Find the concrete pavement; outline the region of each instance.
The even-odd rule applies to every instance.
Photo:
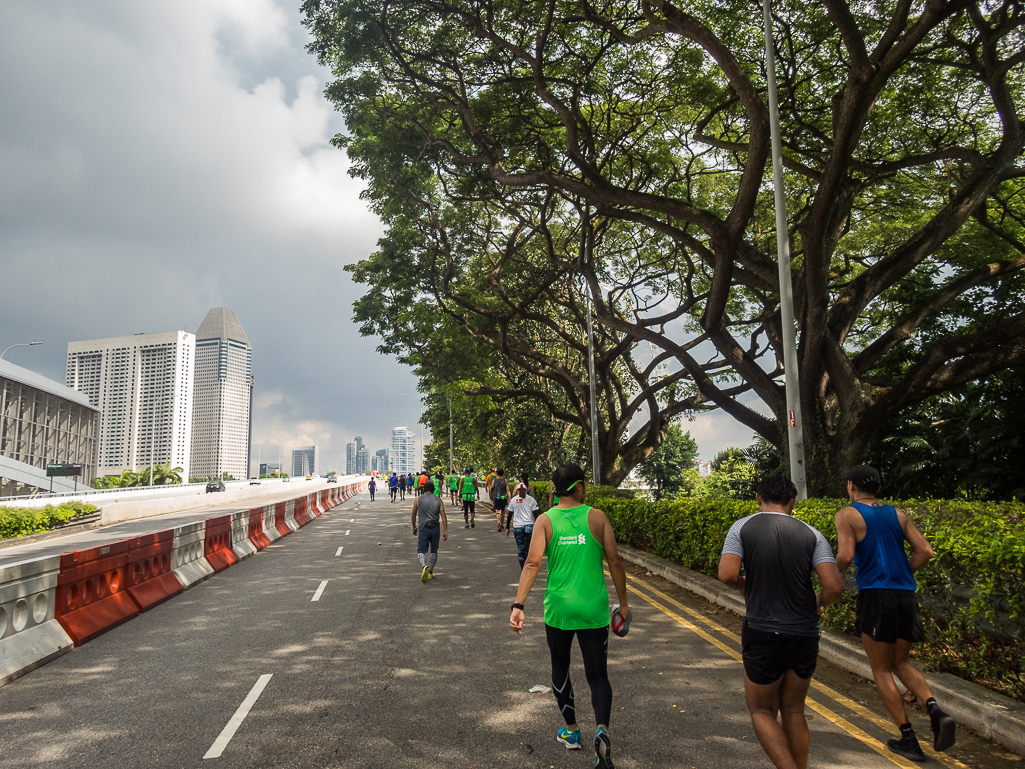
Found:
[[[508,629],[508,615],[519,573],[513,540],[495,532],[492,515],[478,515],[476,529],[463,530],[461,516],[452,511],[448,541],[442,544],[436,580],[421,584],[409,522],[410,503],[368,502],[365,492],[249,559],[0,690],[0,767],[438,767],[591,767],[589,752],[568,752],[553,739],[560,720],[552,696],[527,692],[535,684],[549,685],[548,657],[540,617],[543,574],[527,604],[527,625],[521,638]],[[769,766],[753,734],[743,700],[740,665],[732,656],[738,619],[641,570],[631,574],[631,602],[636,614],[629,637],[610,640],[610,677],[614,691],[612,735],[616,767],[699,767],[741,769]],[[892,734],[859,712],[882,713],[873,690],[848,674],[823,664],[816,677],[829,691],[813,690],[811,766],[876,768],[911,765],[879,754],[872,744]],[[947,766],[1012,767],[1020,764],[991,755],[991,745],[959,733],[965,764],[948,760]],[[593,734],[593,718],[577,651],[573,671],[585,741]]]

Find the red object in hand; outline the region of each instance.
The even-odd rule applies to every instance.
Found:
[[[620,606],[617,604],[613,606],[611,617],[611,628],[613,633],[620,637],[626,636],[629,630],[632,613],[624,618],[620,611]]]

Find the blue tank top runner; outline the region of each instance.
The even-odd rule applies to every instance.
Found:
[[[859,590],[874,589],[916,590],[916,584],[904,546],[905,538],[895,508],[890,505],[871,506],[861,503],[852,503],[853,507],[862,515],[867,527],[867,532],[864,538],[856,544],[854,562],[856,569],[856,579]]]

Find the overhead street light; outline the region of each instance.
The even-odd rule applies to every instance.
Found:
[[[2,351],[4,352],[0,352],[0,360],[2,360],[7,351],[16,347],[25,346],[35,346],[44,344],[41,342],[31,342],[27,343],[20,343],[11,345]]]

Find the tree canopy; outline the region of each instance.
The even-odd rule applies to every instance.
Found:
[[[556,417],[590,432],[583,324],[585,300],[594,305],[603,479],[615,482],[658,447],[675,415],[718,407],[778,446],[786,419],[760,12],[740,0],[680,4],[645,0],[305,0],[305,19],[315,38],[310,48],[335,74],[327,93],[346,119],[347,133],[336,138],[367,185],[366,199],[388,227],[380,249],[355,269],[375,297],[359,309],[367,331],[418,347],[435,335],[487,345],[529,381],[503,376],[482,389],[501,397],[536,398]],[[810,4],[776,2],[773,13],[805,428],[810,492],[820,493],[838,484],[839,468],[859,462],[879,428],[912,405],[1025,362],[1022,268],[1025,264],[1022,103],[1025,10],[1014,0],[825,0]],[[641,365],[640,343],[651,347],[651,365]],[[768,418],[750,403],[752,395],[768,406]]]

